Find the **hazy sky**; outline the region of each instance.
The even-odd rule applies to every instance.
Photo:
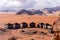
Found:
[[[0,10],[3,9],[20,9],[18,8],[22,9],[20,8],[27,9],[33,9],[31,8],[36,9],[42,9],[46,7],[53,7],[60,6],[60,0],[0,0]]]

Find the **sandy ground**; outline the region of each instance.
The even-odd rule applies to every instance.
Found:
[[[0,34],[0,40],[7,40],[14,36],[15,37],[17,37],[17,40],[33,40],[31,39],[38,40],[52,40],[53,38],[53,34],[49,34],[46,29],[34,28],[30,28],[26,29],[28,28],[24,29],[14,30],[9,30],[9,32],[7,32]],[[30,30],[36,30],[38,32],[35,34],[30,34],[30,35],[26,33],[20,32],[23,30],[28,32]],[[48,33],[46,35],[40,34],[41,31],[46,33]],[[45,31],[43,31],[43,30],[44,30]]]
[[[56,21],[58,18],[58,16],[46,16],[34,15],[30,16],[32,15],[28,16],[30,15],[11,15],[13,14],[8,15],[4,14],[5,15],[1,14],[0,15],[0,26],[5,27],[5,24],[10,23],[15,24],[13,23],[18,23],[22,24],[20,23],[25,22],[29,24],[29,23],[34,22],[37,24],[40,23],[46,23],[44,24],[48,23],[52,25],[53,25],[54,21]]]
[[[39,28],[25,28],[27,29],[22,29],[12,30],[8,30],[10,31],[0,33],[0,40],[7,40],[12,37],[15,36],[13,37],[17,37],[17,40],[52,40],[54,36],[52,36],[54,35],[49,33],[48,34],[48,30]],[[31,22],[35,22],[37,24],[43,22],[44,23],[48,23],[52,25],[53,25],[53,21],[54,23],[58,18],[58,16],[42,16],[36,15],[30,16],[32,15],[28,16],[30,15],[10,15],[12,14],[8,15],[4,14],[5,15],[1,14],[0,15],[0,28],[5,28],[5,24],[10,23],[14,24],[15,23],[20,23],[25,22],[29,24]],[[32,31],[36,30],[38,32],[36,34],[32,34],[30,35],[26,33],[29,32],[29,30],[34,30]],[[46,33],[47,33],[46,35],[40,34],[41,31],[45,32]],[[22,30],[26,31],[28,31],[24,33],[20,31],[22,31]]]

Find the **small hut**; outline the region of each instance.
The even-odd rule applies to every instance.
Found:
[[[6,28],[9,29],[13,29],[14,28],[13,24],[9,23],[7,25],[6,23]]]
[[[28,24],[25,22],[22,23],[22,28],[28,28]]]
[[[35,28],[36,26],[37,25],[33,22],[32,22],[29,24],[30,28]]]
[[[21,27],[19,23],[15,23],[14,26],[15,24],[14,29],[19,29]]]

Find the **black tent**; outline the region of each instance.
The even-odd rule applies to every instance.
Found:
[[[40,28],[40,24],[37,24],[37,28]]]
[[[53,26],[47,23],[46,24],[46,29],[50,28],[49,27],[49,26],[51,27]]]
[[[13,24],[9,23],[7,25],[8,30],[9,29],[13,29],[14,28]]]
[[[33,22],[32,22],[28,25],[30,25],[30,28],[35,28],[36,26],[37,25]]]
[[[39,27],[43,28],[45,24],[44,23],[40,23],[41,26]]]
[[[18,29],[20,28],[20,24],[18,23],[13,24],[16,26],[13,28]]]
[[[22,26],[23,28],[27,28],[28,26],[28,24],[24,22],[23,21]]]
[[[47,28],[49,32],[52,33],[53,33],[53,29],[52,25],[51,25],[47,23],[46,24],[46,30]]]

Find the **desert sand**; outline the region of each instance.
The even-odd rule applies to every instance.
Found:
[[[48,30],[40,28],[28,28],[24,29],[20,29],[12,30],[14,29],[10,30],[8,29],[4,32],[0,32],[0,40],[10,40],[11,37],[16,37],[17,39],[18,40],[53,40],[54,36],[53,34],[48,33]],[[10,23],[14,24],[15,23],[20,23],[25,22],[29,24],[31,22],[35,22],[37,24],[42,22],[43,23],[48,23],[52,25],[53,25],[53,24],[58,18],[58,16],[48,16],[34,15],[18,15],[12,14],[14,15],[10,14],[0,14],[0,28],[5,28],[5,24]],[[30,30],[35,31],[37,32],[34,34],[35,33],[29,34],[29,32]],[[42,33],[40,32],[45,32],[46,34],[45,35]],[[23,30],[25,31],[22,31]],[[30,31],[30,33],[31,33],[31,32]]]

